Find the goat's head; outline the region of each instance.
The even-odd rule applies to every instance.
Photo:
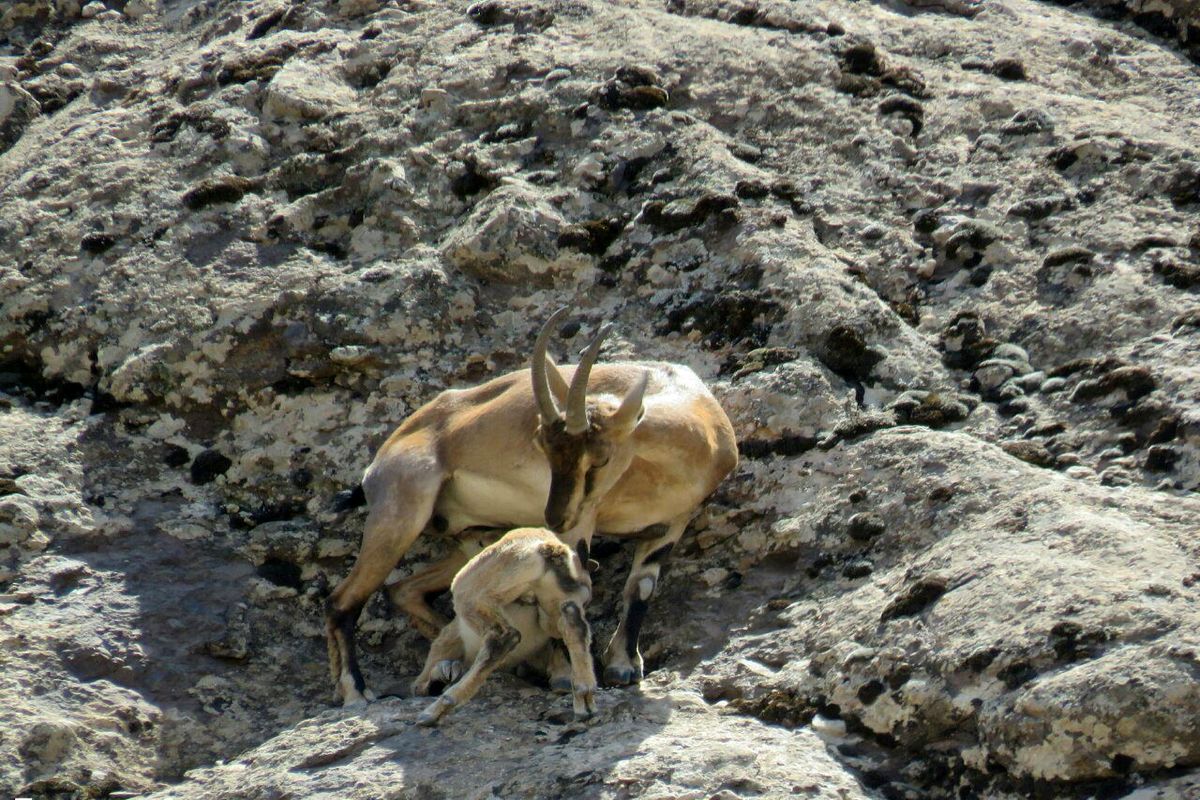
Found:
[[[632,435],[643,414],[643,400],[649,375],[645,372],[620,400],[600,398],[588,403],[587,388],[589,376],[610,326],[603,326],[590,343],[568,385],[545,352],[551,329],[567,312],[565,308],[555,312],[543,327],[535,342],[531,368],[534,395],[537,401],[540,421],[534,441],[547,458],[551,472],[551,484],[545,511],[546,524],[561,534],[576,525],[583,509],[596,504],[613,486],[630,465],[634,455]]]

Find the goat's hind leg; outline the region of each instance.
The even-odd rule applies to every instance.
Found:
[[[351,572],[332,592],[327,605],[326,630],[331,672],[336,692],[346,705],[366,701],[368,692],[355,654],[354,635],[356,623],[367,600],[384,582],[396,563],[407,551],[429,520],[443,477],[433,461],[429,460],[408,471],[392,470],[394,477],[385,474],[373,476],[374,487],[364,482],[370,508],[360,551]]]
[[[456,574],[469,560],[468,554],[456,547],[447,557],[415,573],[388,586],[387,590],[393,605],[408,616],[412,625],[425,637],[432,640],[436,639],[447,624],[447,620],[430,606],[425,597],[430,593],[448,589]]]
[[[436,725],[440,718],[454,708],[463,705],[476,694],[488,676],[503,664],[506,658],[521,641],[521,635],[518,629],[507,622],[498,610],[480,605],[469,608],[457,609],[474,629],[486,631],[479,651],[467,672],[454,684],[448,688],[418,716],[417,723],[423,726]]]

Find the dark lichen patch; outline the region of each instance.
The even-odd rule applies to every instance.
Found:
[[[859,689],[856,694],[859,700],[864,706],[868,706],[874,703],[877,698],[882,695],[885,689],[884,683],[876,678],[862,685]]]
[[[697,197],[683,198],[669,202],[662,200],[652,200],[643,205],[637,221],[668,232],[672,232],[699,225],[715,215],[720,218],[740,205],[736,197],[714,193],[709,193]]]
[[[874,566],[870,561],[864,560],[856,560],[845,565],[842,570],[842,575],[846,578],[852,580],[856,580],[867,577],[873,572]]]
[[[940,344],[944,353],[943,360],[948,367],[963,369],[972,369],[981,361],[989,357],[999,344],[995,339],[987,335],[984,323],[977,313],[970,310],[957,313],[940,336]]]
[[[234,203],[241,200],[247,193],[261,189],[261,181],[242,177],[229,175],[203,181],[185,192],[182,198],[183,205],[192,210],[199,210],[211,205],[225,203]]]
[[[888,605],[881,614],[880,621],[884,622],[901,617],[914,616],[921,613],[929,606],[938,600],[948,589],[948,583],[944,578],[932,577],[918,580],[897,596]]]
[[[206,449],[196,456],[190,470],[192,482],[198,485],[203,485],[213,482],[219,476],[224,474],[232,465],[233,461],[220,452],[214,449]]]
[[[1159,444],[1150,447],[1147,451],[1143,467],[1150,472],[1165,472],[1172,471],[1181,457],[1180,451],[1175,448]]]
[[[780,310],[780,304],[760,291],[733,290],[719,293],[704,293],[677,296],[674,300],[678,305],[668,309],[666,322],[659,327],[659,333],[679,332],[685,334],[695,331],[699,332],[705,345],[713,349],[722,345],[747,343],[755,347],[762,347]]]
[[[1050,647],[1059,661],[1073,662],[1098,657],[1102,645],[1112,638],[1110,633],[1104,630],[1086,631],[1080,624],[1070,621],[1062,621],[1052,626],[1048,638]]]
[[[450,181],[450,189],[460,200],[464,200],[475,195],[492,188],[496,185],[496,180],[480,172],[477,160],[471,156],[467,156],[463,161],[460,168]]]
[[[971,411],[971,407],[955,394],[909,390],[898,397],[887,406],[895,415],[898,424],[910,424],[923,425],[936,429],[966,419]]]
[[[886,527],[882,519],[876,514],[872,512],[860,512],[855,514],[848,520],[846,532],[849,537],[855,541],[866,542],[878,537],[886,531]]]
[[[628,217],[622,216],[588,220],[581,223],[564,227],[559,233],[557,244],[560,248],[571,248],[593,255],[602,255],[622,232],[628,223]]]
[[[1023,62],[1015,58],[1001,58],[994,61],[989,65],[988,70],[990,73],[1004,80],[1015,81],[1025,81],[1029,79]]]
[[[795,361],[800,357],[800,352],[792,348],[778,347],[765,347],[755,349],[743,354],[733,354],[730,359],[722,367],[722,373],[731,373],[734,380],[766,369],[770,367]]]
[[[1048,268],[1074,263],[1090,263],[1096,254],[1088,248],[1076,245],[1071,245],[1052,250],[1043,260],[1042,266]]]
[[[169,444],[164,447],[163,463],[172,468],[178,468],[183,466],[188,463],[190,457],[186,449],[178,445],[173,444]]]
[[[1000,669],[997,673],[997,678],[1003,682],[1006,688],[1010,690],[1015,689],[1028,682],[1037,676],[1037,671],[1030,662],[1023,660],[1017,660]]]
[[[285,560],[274,558],[269,558],[256,568],[257,575],[276,585],[287,587],[299,590],[303,588],[302,573],[300,566]]]
[[[922,104],[912,98],[902,95],[893,95],[882,100],[878,106],[878,111],[881,115],[898,114],[911,122],[913,137],[919,135],[924,126],[924,108]]]
[[[1064,195],[1047,195],[1037,197],[1027,198],[1019,201],[1010,206],[1007,211],[1008,216],[1014,216],[1024,219],[1029,222],[1039,221],[1052,215],[1063,209],[1071,207],[1070,201]]]
[[[1188,263],[1179,259],[1168,257],[1158,257],[1152,263],[1152,269],[1155,274],[1160,276],[1166,283],[1176,288],[1186,290],[1200,287],[1200,266]]]
[[[779,456],[790,457],[802,454],[816,447],[818,443],[818,438],[791,434],[786,434],[772,439],[748,439],[738,442],[739,453],[745,458],[752,459],[760,459],[772,456]]]
[[[602,108],[612,111],[622,109],[646,111],[667,106],[670,100],[670,93],[662,84],[661,79],[653,69],[642,65],[627,65],[618,69],[612,78],[604,82],[593,92],[592,101]]]
[[[767,722],[793,728],[809,724],[818,710],[812,699],[786,690],[774,689],[758,697],[734,699],[730,704],[738,711]]]
[[[554,11],[544,4],[535,2],[513,2],[509,0],[485,0],[469,6],[466,13],[470,19],[481,26],[488,27],[512,24],[518,32],[528,30],[543,30],[553,23],[555,16]]]
[[[1142,366],[1120,366],[1105,372],[1098,377],[1081,381],[1075,388],[1071,396],[1072,402],[1082,402],[1104,397],[1116,391],[1123,391],[1128,400],[1134,401],[1153,391],[1158,386],[1149,368]]]
[[[995,647],[982,649],[976,652],[967,657],[964,661],[962,667],[965,670],[977,673],[981,673],[991,665],[1000,654],[1000,650]]]
[[[868,345],[862,333],[848,325],[837,325],[830,331],[822,345],[819,356],[823,364],[839,376],[855,380],[861,380],[867,378],[876,365],[885,358],[885,354],[880,347]]]
[[[80,249],[93,255],[98,255],[103,253],[110,249],[115,245],[116,241],[115,237],[110,234],[99,232],[93,232],[85,235],[82,239],[80,245]]]

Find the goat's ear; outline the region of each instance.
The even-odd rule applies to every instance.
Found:
[[[586,562],[587,571],[590,573],[595,573],[599,568],[599,562],[594,559],[588,558]]]
[[[608,423],[612,430],[627,434],[633,432],[644,416],[644,409],[643,402],[649,378],[649,371],[644,371],[634,385],[623,398],[619,408],[610,417]]]

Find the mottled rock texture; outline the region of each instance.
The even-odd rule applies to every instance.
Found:
[[[724,0],[390,0],[17,1],[0,13],[0,796],[323,797],[1200,797],[1200,95],[1196,2],[1090,2],[1074,6],[1019,0],[861,3]],[[332,710],[322,627],[325,596],[351,566],[365,517],[354,490],[374,450],[406,415],[439,392],[522,367],[539,324],[564,303],[575,312],[555,355],[570,359],[603,321],[617,325],[603,355],[686,362],[709,382],[734,421],[744,458],[680,544],[645,626],[646,681],[637,689],[603,689],[595,722],[571,724],[567,701],[517,677],[500,677],[436,731],[413,726],[421,701],[395,696],[358,710]],[[403,695],[427,645],[378,598],[359,625],[365,673],[380,693]],[[600,642],[611,631],[631,547],[600,541],[592,616]],[[449,546],[430,534],[396,568],[410,573]]]

